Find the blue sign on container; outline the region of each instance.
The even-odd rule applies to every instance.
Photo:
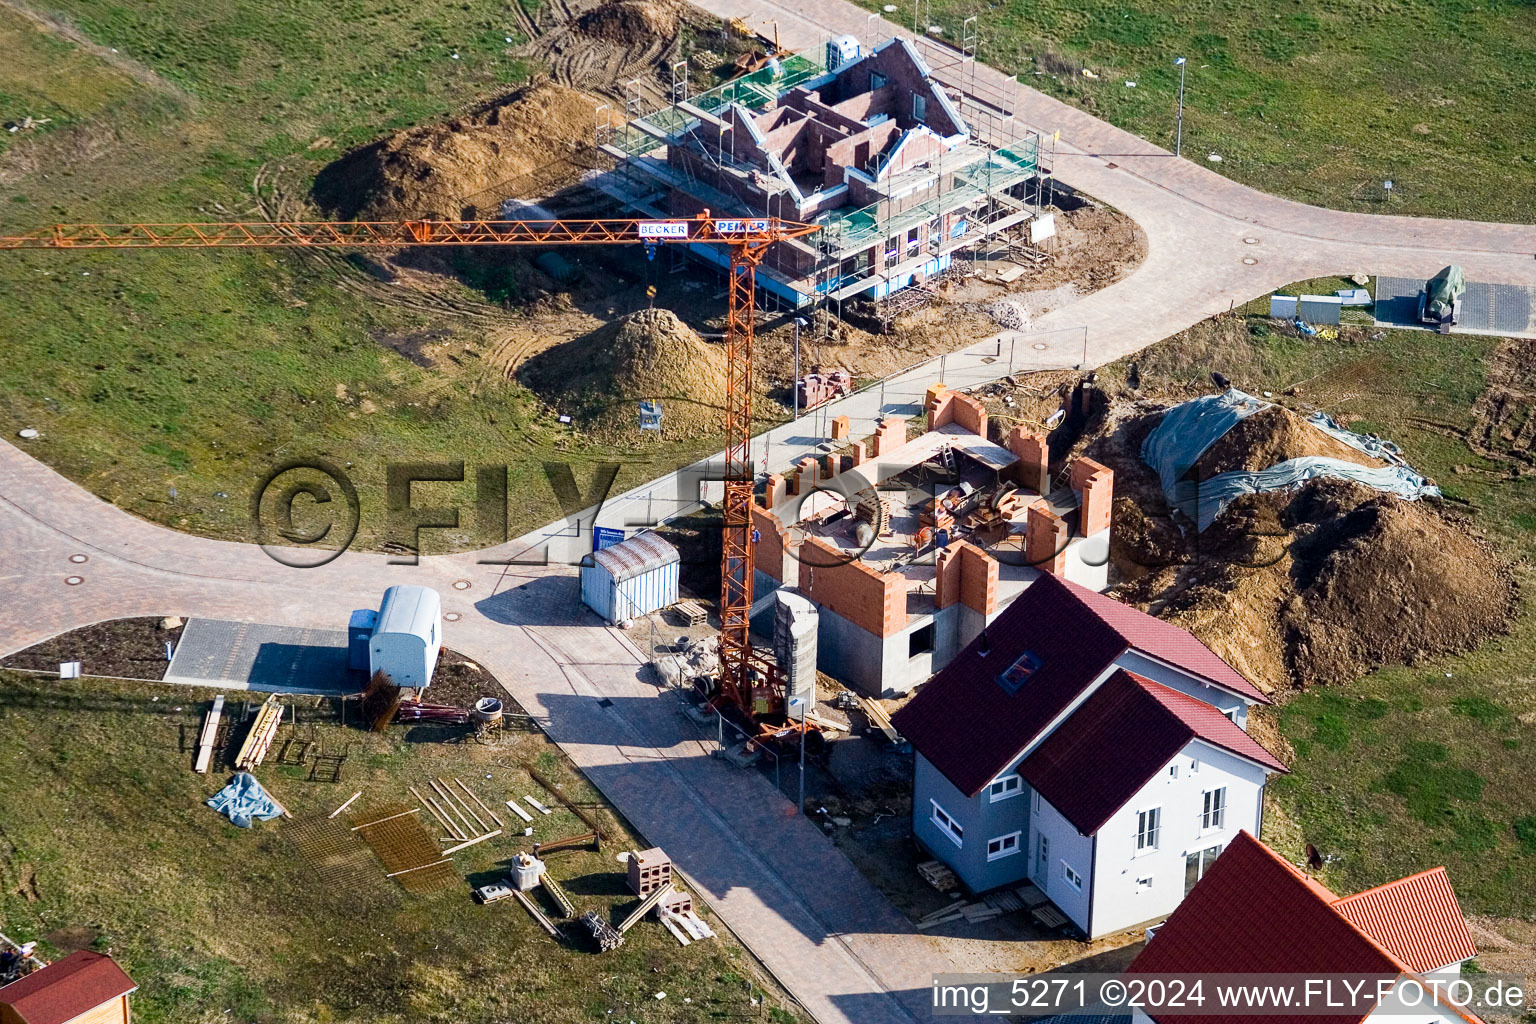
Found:
[[[595,550],[602,550],[620,543],[624,541],[626,536],[623,528],[594,527],[594,536]]]

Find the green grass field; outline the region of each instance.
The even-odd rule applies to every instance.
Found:
[[[965,17],[978,16],[981,59],[1036,87],[1171,149],[1174,143],[1179,55],[1188,58],[1183,154],[1244,183],[1308,203],[1362,211],[1531,222],[1536,157],[1536,6],[1520,0],[1390,0],[1370,3],[1304,2],[1253,4],[1229,0],[984,2],[980,0],[934,0],[928,20],[957,44]],[[888,16],[911,27],[911,4]],[[1391,208],[1382,201],[1384,179],[1395,181]],[[1206,163],[1211,151],[1223,157],[1219,164]],[[878,0],[862,0],[872,10],[882,9]]]
[[[316,859],[293,838],[313,819],[323,819],[357,789],[364,794],[342,817],[366,823],[371,806],[415,802],[406,787],[444,776],[461,778],[494,808],[506,797],[542,793],[525,768],[530,765],[612,829],[604,849],[552,853],[546,863],[579,908],[616,920],[636,904],[614,855],[640,842],[541,732],[513,732],[498,745],[423,741],[417,727],[396,726],[383,735],[343,727],[303,698],[297,736],[315,738],[329,751],[352,745],[341,783],[306,782],[307,768],[275,765],[288,725],[258,777],[294,816],[238,830],[201,802],[229,779],[226,771],[197,776],[179,742],[180,725],[194,740],[210,694],[187,687],[45,679],[0,672],[0,928],[17,941],[39,939],[51,959],[64,941],[113,952],[141,988],[133,998],[134,1018],[147,1024],[212,1024],[219,1021],[284,1022],[634,1021],[691,1024],[718,1020],[786,1024],[799,1020],[730,935],[682,948],[654,919],[635,925],[618,951],[589,951],[582,925],[567,923],[572,940],[557,945],[514,900],[478,906],[465,885],[425,896],[405,893],[364,846],[334,862]],[[534,842],[588,831],[583,822],[549,798],[555,814],[536,817],[534,839],[504,835],[454,854],[454,867],[476,886],[502,880],[512,855]]]
[[[1536,479],[1503,449],[1500,437],[1481,455],[1467,445],[1465,432],[1477,433],[1473,407],[1486,382],[1488,362],[1501,344],[1497,339],[1418,332],[1350,332],[1340,341],[1318,341],[1272,330],[1263,317],[1204,323],[1137,356],[1146,386],[1186,381],[1207,386],[1209,370],[1219,369],[1251,393],[1299,386],[1305,400],[1351,421],[1351,429],[1378,433],[1401,444],[1411,465],[1437,481],[1448,499],[1516,566],[1523,599],[1511,633],[1467,654],[1380,670],[1348,685],[1289,695],[1279,713],[1281,730],[1296,752],[1292,774],[1272,781],[1269,795],[1279,813],[1266,820],[1267,837],[1293,860],[1301,860],[1305,842],[1341,859],[1325,869],[1324,879],[1336,892],[1351,892],[1444,863],[1468,913],[1527,918],[1536,911],[1536,712],[1536,576],[1528,568],[1536,552]],[[1121,364],[1102,372],[1124,374]]]
[[[419,366],[374,340],[427,331],[453,342],[483,346],[488,328],[477,309],[512,318],[467,286],[443,285],[449,309],[407,291],[399,301],[359,263],[281,252],[0,253],[0,305],[6,309],[6,359],[0,361],[0,431],[35,426],[45,435],[28,449],[103,497],[145,518],[209,536],[248,538],[250,493],[270,467],[287,459],[318,456],[348,467],[362,496],[362,545],[381,542],[386,461],[457,461],[510,467],[510,532],[514,536],[562,514],[541,463],[569,462],[583,487],[597,461],[624,464],[615,486],[623,489],[719,447],[710,436],[602,445],[561,425],[540,401],[498,370],[474,364],[451,374]],[[302,197],[316,171],[354,143],[472,106],[522,81],[528,69],[507,53],[518,38],[505,9],[491,4],[319,2],[261,5],[235,0],[128,5],[68,0],[51,8],[107,53],[99,55],[0,6],[0,119],[51,118],[41,129],[0,138],[0,234],[63,221],[255,219],[276,190]],[[472,486],[434,485],[429,500],[470,507]]]

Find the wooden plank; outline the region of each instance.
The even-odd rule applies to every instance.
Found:
[[[443,791],[450,794],[457,802],[458,807],[462,808],[475,821],[479,828],[479,832],[483,833],[489,830],[491,826],[485,822],[463,798],[452,793],[447,783],[441,779],[437,780],[441,782]]]
[[[692,909],[678,916],[684,925],[691,933],[695,939],[715,938],[716,934],[709,927]]]
[[[471,790],[461,781],[457,777],[453,777],[453,781],[470,796],[479,807],[490,817],[497,827],[505,827],[505,823]]]
[[[552,811],[532,796],[529,795],[524,797],[527,803],[542,814],[546,815],[550,815]]]
[[[407,816],[408,815],[418,813],[419,808],[410,808],[410,809],[362,824],[357,826],[353,826],[350,831],[358,831],[388,821]]]
[[[284,706],[277,702],[275,693],[260,707],[255,721],[243,742],[235,762],[236,769],[244,770],[261,765],[280,727]]]
[[[328,816],[328,819],[333,819],[341,813],[356,800],[360,797],[362,791],[358,791],[353,794],[341,805]]]
[[[808,722],[815,724],[824,729],[841,732],[850,732],[849,726],[837,722],[833,720],[809,713],[807,713],[805,717]]]
[[[660,902],[664,895],[671,891],[670,886],[659,886],[645,897],[636,908],[618,927],[618,931],[622,934],[626,932]]]
[[[442,816],[441,812],[422,796],[415,787],[411,786],[407,788],[412,794],[446,830],[452,833],[456,833],[458,829]],[[456,835],[454,839],[464,838]]]
[[[446,823],[448,831],[454,835],[455,839],[460,840],[470,838],[470,833],[460,826],[439,803],[435,797],[427,798],[430,805],[442,818]]]
[[[498,829],[482,835],[477,836],[466,841],[460,843],[443,851],[445,855],[453,853],[488,839],[501,835],[502,830]]]
[[[434,862],[400,870],[386,874],[386,877],[394,877],[416,871],[451,863],[447,857]]]
[[[444,800],[445,804],[455,817],[462,821],[463,831],[466,838],[476,833],[474,828],[470,825],[467,818],[459,812],[457,808],[447,796],[436,780],[429,779],[429,784],[437,795]]]
[[[541,927],[552,937],[558,937],[558,930],[524,892],[513,889],[514,895]]]
[[[210,764],[213,747],[222,715],[225,699],[224,695],[220,694],[215,699],[211,709],[207,714],[198,741],[198,753],[194,768],[195,772],[202,774],[207,772]]]
[[[661,917],[661,924],[685,947],[693,941],[677,922],[673,914],[665,913]]]
[[[506,806],[520,817],[525,823],[531,823],[533,820],[532,816],[526,811],[513,799],[509,799],[505,801]]]

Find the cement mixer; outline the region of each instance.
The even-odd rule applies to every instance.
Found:
[[[1448,334],[1451,327],[1459,321],[1463,297],[1466,287],[1464,272],[1458,265],[1451,265],[1429,280],[1420,297],[1418,316],[1421,322],[1435,326],[1441,334]]]

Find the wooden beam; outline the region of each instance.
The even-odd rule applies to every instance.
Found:
[[[505,801],[506,806],[516,814],[526,823],[532,823],[533,817],[518,804],[515,799],[509,799]]]
[[[341,805],[328,816],[328,819],[333,819],[341,813],[357,799],[361,795],[361,791],[358,791],[353,794]]]
[[[505,827],[505,823],[468,787],[460,780],[456,777],[453,777],[454,782],[470,796],[475,802],[492,820],[499,827]]]
[[[466,839],[475,832],[474,828],[469,824],[468,820],[457,808],[448,797],[436,780],[429,779],[429,784],[437,796],[443,799],[445,805],[455,818],[462,821],[462,830]]]
[[[215,699],[211,709],[205,718],[204,724],[198,740],[198,751],[194,768],[195,772],[201,774],[206,773],[210,765],[213,746],[216,739],[225,700],[224,695],[220,694]]]
[[[444,850],[443,854],[448,855],[486,840],[500,835],[502,830],[498,829],[482,835],[472,838],[457,845]]]
[[[423,869],[452,863],[450,859],[446,857],[442,859],[434,862],[392,872],[386,874],[386,877],[393,877]]]
[[[412,814],[418,813],[419,808],[410,808],[408,810],[387,816],[376,820],[352,827],[350,831],[356,831]]]
[[[424,807],[428,809],[430,814],[449,832],[456,834],[458,830],[454,825],[449,822],[433,804],[421,796],[414,786],[409,786],[408,789]],[[456,835],[455,838],[463,838]]]
[[[481,819],[462,797],[453,794],[447,783],[440,778],[441,791],[457,802],[455,807],[468,813],[469,817],[473,818],[478,828],[479,833],[488,832],[491,826]]]

